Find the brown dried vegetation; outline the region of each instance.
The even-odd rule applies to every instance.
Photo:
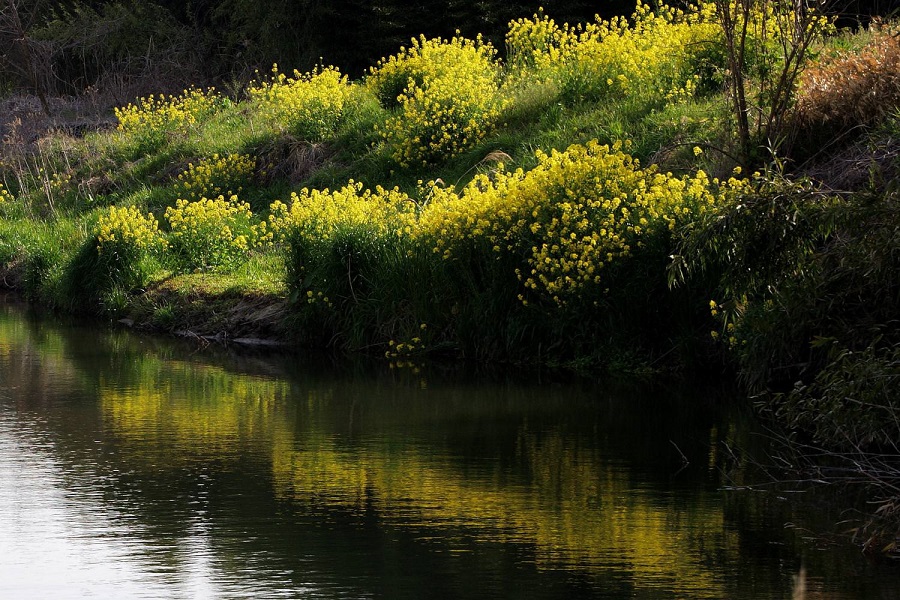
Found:
[[[845,131],[859,125],[867,125],[878,121],[900,108],[900,33],[881,30],[870,43],[859,52],[824,60],[806,70],[800,84],[796,108],[797,121],[801,128],[810,128],[826,125],[832,130]]]

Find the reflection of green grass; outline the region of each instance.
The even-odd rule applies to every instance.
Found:
[[[460,529],[481,543],[513,542],[534,545],[537,564],[543,568],[575,565],[589,573],[600,575],[614,563],[631,574],[638,586],[664,577],[680,597],[726,597],[715,567],[704,560],[704,551],[713,539],[718,550],[737,560],[738,534],[726,531],[721,504],[700,498],[691,508],[677,508],[659,501],[650,493],[635,492],[629,472],[605,462],[598,451],[576,448],[557,431],[539,437],[522,428],[515,460],[519,472],[534,474],[526,484],[462,470],[417,447],[404,447],[402,443],[369,446],[356,450],[340,447],[331,436],[318,431],[303,432],[295,438],[287,437],[288,431],[278,431],[273,450],[274,481],[279,497],[305,504],[311,501],[351,511],[374,511],[388,525],[437,532]]]
[[[248,448],[270,448],[274,491],[277,499],[326,510],[367,511],[386,525],[428,531],[463,531],[475,541],[524,543],[535,548],[535,560],[541,568],[573,567],[599,576],[613,563],[629,572],[639,584],[665,578],[681,597],[726,597],[716,570],[721,561],[735,562],[739,550],[737,534],[726,529],[722,504],[700,491],[690,508],[663,501],[651,490],[633,490],[632,474],[580,435],[590,435],[560,426],[539,433],[515,418],[532,410],[542,419],[565,405],[554,393],[549,399],[537,390],[482,389],[476,386],[432,392],[425,403],[416,388],[383,390],[370,402],[351,402],[352,395],[370,387],[341,380],[291,386],[285,381],[231,373],[217,367],[146,354],[121,363],[114,383],[100,383],[100,404],[105,424],[120,444],[120,452],[129,459],[172,475],[199,458],[226,466]],[[482,451],[503,453],[510,462],[504,472],[468,467],[450,456],[447,439],[464,448],[473,432],[459,427],[461,417],[467,421],[477,414],[484,424],[504,423]],[[728,556],[711,565],[704,557],[710,542]],[[345,433],[347,411],[357,416],[354,439],[346,439]],[[390,434],[397,429],[416,432],[413,437]],[[497,394],[517,402],[497,403]]]

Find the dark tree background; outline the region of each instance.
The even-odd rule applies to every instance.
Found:
[[[264,73],[277,61],[282,71],[309,70],[318,64],[335,65],[352,77],[359,77],[382,57],[393,54],[414,36],[451,37],[457,31],[469,38],[481,33],[502,53],[504,37],[509,20],[533,15],[540,7],[557,22],[580,23],[595,18],[631,14],[635,0],[526,0],[516,3],[497,0],[0,0],[0,93],[26,88],[39,94],[76,93],[92,87],[114,87],[130,80],[148,81],[158,91],[177,89],[189,82],[203,85],[224,81],[245,81],[257,69]],[[844,24],[866,20],[867,15],[896,13],[900,0],[840,0]],[[24,37],[18,23],[28,24]]]
[[[546,13],[558,21],[575,23],[591,20],[597,12],[606,17],[632,12],[634,0],[607,0],[599,3],[586,0],[528,0],[516,4],[497,0],[185,0],[0,0],[0,28],[14,16],[29,24],[29,35],[35,54],[39,47],[51,93],[71,93],[108,82],[111,78],[162,77],[161,86],[175,79],[200,83],[248,77],[256,69],[267,71],[276,61],[283,71],[308,70],[319,64],[334,65],[352,77],[359,77],[382,57],[392,54],[416,35],[451,37],[457,30],[469,38],[481,33],[502,52],[504,35],[510,19],[531,16],[542,5]],[[35,84],[15,62],[23,56],[21,47],[12,61],[0,62],[0,93],[5,88],[33,88]]]

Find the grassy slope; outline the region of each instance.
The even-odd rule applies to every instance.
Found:
[[[494,131],[461,153],[428,167],[399,168],[375,128],[398,110],[380,107],[362,82],[353,85],[359,98],[330,135],[313,143],[259,114],[252,101],[224,102],[214,114],[179,132],[164,134],[164,140],[149,143],[109,130],[90,133],[83,138],[72,138],[62,132],[48,134],[33,144],[12,134],[6,147],[3,180],[18,199],[2,207],[6,224],[0,245],[6,281],[37,300],[67,310],[86,308],[82,302],[72,303],[64,272],[57,272],[78,250],[102,206],[131,204],[155,213],[160,222],[164,211],[179,195],[176,176],[191,163],[218,154],[247,154],[253,158],[257,168],[241,195],[261,215],[275,199],[286,200],[292,189],[339,187],[351,179],[373,186],[397,187],[415,195],[418,180],[438,180],[461,187],[477,174],[495,167],[491,157],[501,156],[508,167],[533,167],[536,150],[548,151],[598,138],[603,143],[632,139],[636,156],[646,160],[662,151],[674,166],[693,167],[687,159],[692,142],[712,139],[721,128],[721,98],[714,97],[671,107],[631,98],[584,102],[562,97],[557,85],[520,85]],[[197,298],[254,296],[282,300],[286,293],[279,256],[255,256],[248,267],[208,270],[201,275],[181,273],[166,265],[146,277],[148,297],[135,296],[127,290],[114,290],[91,308],[113,317],[128,316],[154,326],[208,329],[222,326],[213,316],[219,303],[207,301],[208,311],[197,312]],[[70,239],[72,246],[47,249],[46,237]]]
[[[227,329],[231,335],[289,335],[278,323],[261,321],[273,317],[283,321],[282,311],[231,310],[232,305],[257,307],[289,301],[283,254],[276,250],[254,251],[248,263],[191,270],[173,260],[150,261],[138,275],[139,285],[110,287],[91,270],[72,270],[79,254],[88,255],[93,226],[106,205],[134,206],[152,212],[161,223],[166,209],[185,193],[178,178],[190,165],[217,155],[248,155],[254,163],[254,171],[242,180],[241,198],[263,219],[272,200],[287,200],[293,189],[339,187],[352,178],[368,187],[396,187],[423,202],[419,181],[437,180],[460,189],[479,173],[491,173],[501,161],[506,168],[530,169],[536,165],[535,151],[560,150],[595,138],[602,143],[630,140],[630,150],[643,164],[658,163],[662,169],[684,174],[702,168],[714,176],[727,177],[735,163],[731,160],[728,106],[717,87],[720,65],[694,64],[693,71],[705,73],[702,88],[687,98],[668,99],[657,92],[608,93],[591,88],[567,88],[572,72],[554,80],[537,64],[516,68],[512,61],[507,66],[497,62],[505,105],[488,134],[454,154],[445,154],[427,166],[400,166],[392,156],[392,147],[378,131],[401,111],[393,102],[377,101],[377,84],[355,82],[340,119],[323,135],[305,135],[296,125],[265,114],[257,100],[218,98],[216,108],[187,127],[155,130],[151,137],[101,129],[78,139],[58,131],[31,142],[11,134],[4,148],[2,180],[16,198],[0,207],[0,258],[5,282],[38,301],[65,310],[85,310],[165,329],[190,329],[211,335]],[[649,89],[662,86],[651,71],[647,77]],[[82,292],[103,288],[104,293],[96,297]],[[708,150],[698,155],[692,150],[699,146]]]

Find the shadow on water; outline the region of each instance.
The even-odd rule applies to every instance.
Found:
[[[806,597],[889,597],[900,589],[891,577],[846,548],[818,549],[785,523],[816,523],[816,517],[782,494],[754,491],[754,455],[767,445],[750,414],[733,401],[734,391],[695,384],[644,385],[584,381],[544,373],[453,369],[443,366],[390,368],[386,363],[335,363],[321,357],[207,347],[25,317],[9,304],[0,307],[0,488],[14,485],[17,493],[0,495],[0,514],[18,514],[16,522],[0,519],[0,596],[6,586],[35,598],[49,592],[47,581],[22,567],[46,552],[82,558],[67,560],[70,596],[117,591],[132,597],[166,597],[591,598],[790,598],[793,577],[804,564]],[[54,500],[37,504],[45,512],[29,513],[34,497]]]

